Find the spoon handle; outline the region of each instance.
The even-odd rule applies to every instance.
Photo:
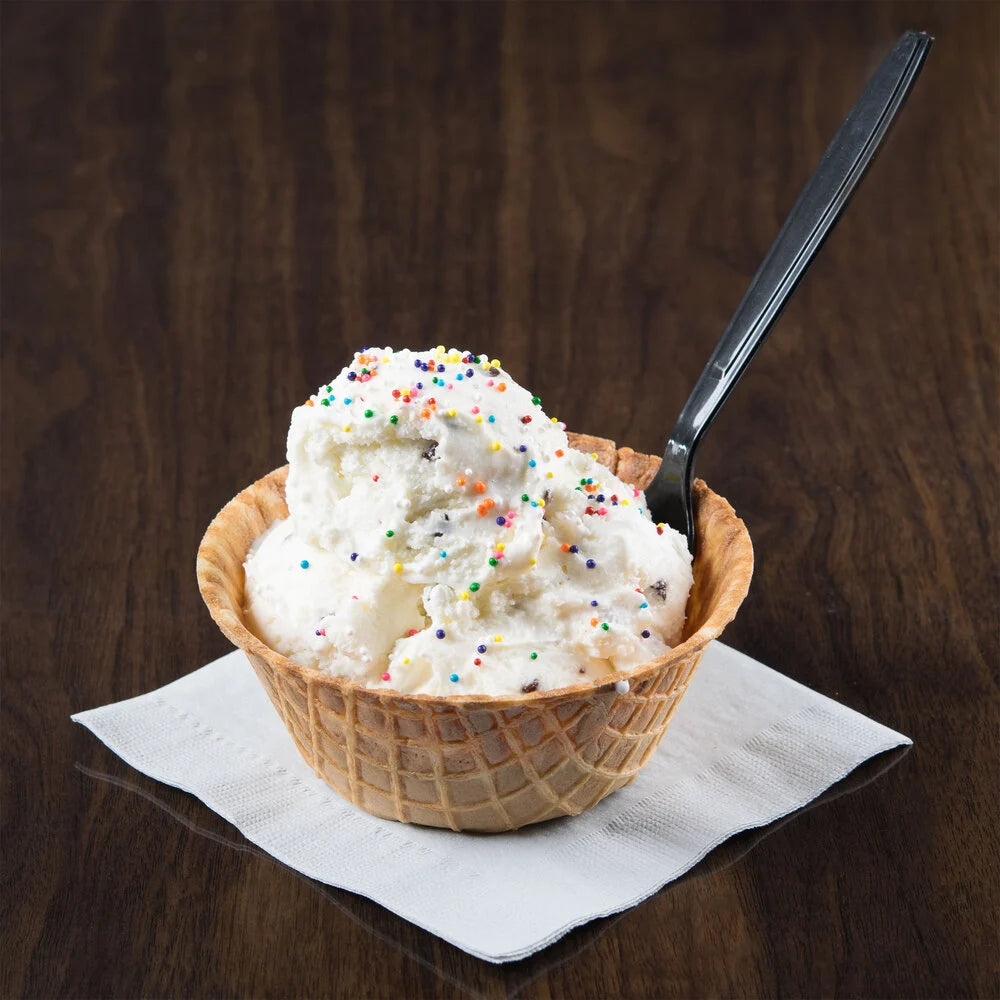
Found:
[[[867,169],[914,83],[933,40],[926,32],[906,31],[884,59],[837,132],[784,223],[687,400],[669,440],[661,468],[645,493],[653,516],[686,533],[692,553],[695,541],[690,495],[694,453],[704,433],[738,381],[837,220]]]

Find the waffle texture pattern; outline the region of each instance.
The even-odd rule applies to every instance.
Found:
[[[366,811],[383,818],[459,830],[496,832],[582,812],[633,779],[655,750],[708,644],[732,620],[749,587],[754,555],[746,529],[727,502],[697,480],[695,490],[698,549],[684,641],[664,656],[628,674],[629,691],[619,694],[615,678],[515,697],[405,695],[362,685],[301,667],[267,647],[247,629],[243,612],[244,561],[251,543],[273,520],[287,516],[284,466],[258,481],[226,505],[208,528],[198,554],[197,572],[203,598],[220,629],[245,653],[307,764],[339,793]],[[572,446],[593,453],[622,479],[643,489],[653,477],[660,461],[603,439],[570,434]]]

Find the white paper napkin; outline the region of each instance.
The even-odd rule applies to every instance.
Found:
[[[685,872],[722,841],[745,829],[762,826],[802,806],[875,754],[912,741],[717,642],[711,644],[655,756],[634,782],[583,814],[500,835],[459,834],[376,819],[346,802],[312,773],[299,754],[242,653],[237,650],[154,692],[72,716],[133,767],[156,779],[193,793],[261,848],[302,874],[366,896],[471,954],[496,963],[521,958],[547,946],[580,924],[633,906]]]

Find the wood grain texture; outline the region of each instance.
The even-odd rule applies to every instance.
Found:
[[[360,5],[6,3],[2,7],[3,897],[0,996],[992,996],[1000,992],[997,958],[998,484],[998,8],[996,4]],[[782,219],[862,83],[903,28],[913,25],[938,36],[923,75],[881,157],[707,441],[697,470],[746,519],[758,555],[754,587],[727,639],[742,650],[915,738],[914,750],[866,766],[816,808],[725,845],[686,877],[628,913],[587,926],[529,960],[497,968],[468,957],[366,900],[303,880],[260,853],[194,798],[139,776],[68,719],[71,712],[148,691],[224,652],[227,646],[201,605],[193,570],[202,529],[233,493],[281,462],[289,410],[362,344],[458,344],[496,355],[568,425],[654,453]]]

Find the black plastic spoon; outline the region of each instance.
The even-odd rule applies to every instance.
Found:
[[[694,555],[696,542],[691,496],[694,456],[702,437],[752,359],[855,190],[915,82],[934,38],[925,33],[907,30],[885,58],[844,121],[806,185],[750,285],[683,408],[668,442],[660,469],[646,490],[647,505],[655,521],[666,523],[685,534]]]

